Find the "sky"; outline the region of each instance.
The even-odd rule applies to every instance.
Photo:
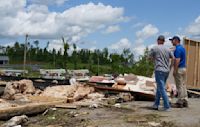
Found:
[[[125,48],[130,48],[133,53],[137,55],[141,55],[146,47],[151,47],[156,44],[157,37],[162,34],[166,37],[166,46],[172,46],[168,39],[176,34],[182,38],[185,37],[200,40],[200,7],[199,9],[200,1],[198,0],[123,0],[0,0],[0,45],[5,46],[12,45],[17,41],[24,44],[26,34],[30,35],[28,40],[32,45],[34,40],[39,40],[39,46],[44,48],[49,40],[50,43],[47,49],[51,50],[54,48],[58,50],[63,47],[61,37],[64,37],[71,46],[74,42],[79,49],[86,48],[91,50],[107,48],[112,52],[116,52],[120,53]]]

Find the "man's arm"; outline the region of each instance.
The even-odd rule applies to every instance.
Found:
[[[174,65],[174,56],[172,52],[170,50],[170,60],[171,58],[170,70],[171,70]]]
[[[172,74],[177,74],[178,71],[178,67],[180,62],[180,58],[175,58],[174,65],[174,73]]]
[[[179,62],[180,64],[181,52],[180,51],[176,49],[174,53],[174,58],[175,56],[174,63],[174,72],[173,73],[174,75],[177,74],[178,70]]]

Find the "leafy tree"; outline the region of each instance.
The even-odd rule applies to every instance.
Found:
[[[65,41],[63,36],[62,38],[64,50],[63,61],[63,68],[67,68],[66,65],[67,67],[67,62],[68,54],[69,44],[66,42]]]
[[[144,52],[144,55],[140,56],[139,61],[134,64],[133,67],[133,73],[140,75],[151,77],[153,73],[154,68],[153,63],[153,62],[148,59],[148,55],[149,51],[148,47],[147,47]]]

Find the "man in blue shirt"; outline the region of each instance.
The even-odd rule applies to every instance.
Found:
[[[188,107],[188,98],[186,84],[186,53],[185,49],[180,43],[181,40],[180,39],[178,36],[175,36],[171,39],[169,39],[176,48],[174,52],[174,58],[175,56],[174,65],[174,70],[173,74],[175,79],[176,85],[178,92],[178,98],[177,103],[176,103],[178,107],[182,108],[183,107]]]

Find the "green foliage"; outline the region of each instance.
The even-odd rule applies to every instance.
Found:
[[[47,50],[48,48],[49,42],[46,43],[48,44],[44,47],[46,48],[41,48],[37,45],[39,45],[39,41],[37,40],[33,42],[33,46],[29,41],[27,49],[27,64],[37,64],[44,65],[43,68],[54,68],[77,69],[89,69],[92,74],[98,74],[113,73],[118,74],[129,73],[133,73],[138,75],[151,76],[153,72],[153,63],[147,59],[149,50],[146,47],[144,55],[140,56],[139,60],[137,62],[135,59],[134,55],[131,51],[130,49],[124,49],[122,53],[121,54],[117,53],[109,53],[108,48],[105,48],[102,50],[97,49],[93,51],[86,49],[77,50],[77,48],[76,44],[73,44],[73,51],[71,55],[68,54],[69,48],[69,44],[62,37],[63,47],[64,51],[61,50],[57,51],[55,49],[51,50]],[[6,50],[6,54],[4,55],[8,55],[10,59],[10,63],[13,64],[18,64],[23,63],[24,45],[17,42],[12,47],[7,45]]]
[[[154,68],[153,61],[150,61],[148,58],[148,54],[149,50],[150,49],[146,48],[143,56],[140,56],[139,61],[134,64],[132,70],[134,74],[145,76],[150,77],[152,76]]]

